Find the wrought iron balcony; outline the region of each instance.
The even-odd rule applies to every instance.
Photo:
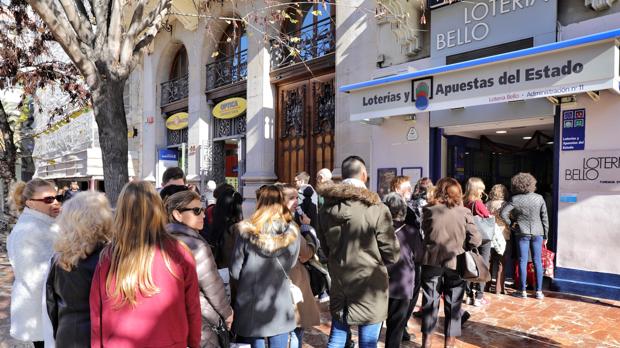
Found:
[[[185,75],[179,78],[167,81],[161,84],[161,105],[163,106],[182,99],[188,97],[188,75]]]
[[[219,87],[245,80],[247,76],[247,65],[248,61],[247,50],[243,50],[233,56],[225,57],[207,65],[207,90],[212,90]]]
[[[316,23],[306,26],[275,39],[271,39],[271,65],[272,69],[277,69],[285,66],[307,61],[324,56],[335,51],[335,30],[332,24],[332,18],[326,18]]]

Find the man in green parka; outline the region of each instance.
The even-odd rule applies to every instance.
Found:
[[[328,258],[328,268],[332,281],[330,295],[330,310],[332,317],[332,326],[327,348],[341,348],[345,346],[347,334],[350,325],[358,326],[359,345],[363,347],[376,346],[379,336],[381,324],[387,317],[388,299],[388,276],[386,265],[397,262],[399,255],[399,244],[395,235],[389,210],[381,201],[377,194],[368,190],[365,185],[368,178],[364,160],[357,156],[350,156],[341,163],[343,182],[339,184],[328,184],[319,186],[319,194],[324,197],[325,201],[319,213],[320,235],[321,244]]]

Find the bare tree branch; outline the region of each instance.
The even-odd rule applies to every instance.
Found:
[[[122,36],[123,32],[122,15],[122,7],[121,0],[109,0],[112,4],[107,32],[107,45],[108,51],[104,53],[108,55],[109,62],[118,62],[120,59],[120,55]]]
[[[110,0],[90,0],[93,7],[94,12],[96,20],[96,30],[95,51],[100,52],[106,43],[107,29],[109,12]]]
[[[30,0],[29,2],[32,7],[37,13],[47,24],[50,30],[59,43],[63,48],[69,57],[80,71],[84,77],[88,86],[94,88],[98,83],[98,74],[95,66],[84,53],[80,48],[80,44],[75,34],[62,20],[62,14],[55,5],[53,0],[49,1],[43,0]]]
[[[143,12],[143,8],[139,8],[139,4],[134,14],[128,33],[125,38],[123,50],[121,57],[121,64],[126,64],[135,65],[129,60],[134,60],[134,56],[138,53],[141,52],[143,47],[147,47],[160,29],[163,22],[167,15],[172,3],[172,0],[160,0],[156,8],[149,13],[146,17],[142,18],[142,12],[139,17],[136,15],[138,11]],[[137,36],[144,32],[136,42],[136,36]]]
[[[73,28],[79,40],[84,43],[90,45],[94,39],[94,34],[90,28],[90,24],[88,21],[88,17],[85,16],[85,7],[84,10],[84,15],[80,13],[76,4],[79,1],[67,0],[59,0],[65,12],[67,18],[69,22]]]

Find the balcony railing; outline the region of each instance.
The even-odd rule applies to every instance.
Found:
[[[188,97],[188,75],[185,75],[179,78],[167,81],[161,84],[161,105],[163,106],[182,99]]]
[[[272,49],[271,54],[271,65],[272,69],[276,69],[304,61],[307,61],[324,56],[335,51],[335,31],[332,22],[332,18],[326,18],[314,24],[309,25],[285,35],[281,35],[280,39],[271,39],[271,45]]]
[[[248,61],[247,50],[243,50],[233,56],[222,58],[206,66],[207,74],[207,90],[211,90],[223,86],[245,80],[247,76],[247,65]]]

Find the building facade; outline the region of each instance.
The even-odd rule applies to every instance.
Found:
[[[344,2],[291,5],[283,2],[277,16],[263,12],[278,6],[276,2],[211,2],[208,17],[173,15],[167,31],[161,31],[134,77],[139,82],[142,119],[140,130],[140,176],[158,183],[166,166],[178,165],[184,168],[190,181],[229,181],[243,193],[245,214],[252,212],[257,187],[277,181],[291,182],[297,172],[304,170],[312,175],[325,166],[339,176],[341,160],[353,153],[367,159],[371,189],[383,194],[394,174],[437,179],[448,174],[463,182],[471,176],[482,177],[489,189],[495,183],[509,184],[510,177],[520,171],[533,173],[538,178],[538,190],[547,200],[551,217],[550,247],[557,252],[555,289],[612,297],[620,287],[620,270],[612,255],[619,246],[620,219],[611,212],[619,210],[618,144],[613,135],[620,131],[620,122],[613,112],[619,106],[617,33],[612,30],[620,28],[620,6],[612,1],[550,0],[507,1],[503,0],[457,1],[353,0]],[[178,12],[188,4],[174,2]]]
[[[556,274],[551,287],[557,290],[618,299],[620,295],[620,269],[612,256],[620,245],[617,239],[620,225],[616,212],[620,209],[620,144],[613,135],[620,131],[620,125],[615,112],[620,102],[618,39],[620,35],[620,5],[611,2],[551,1],[498,1],[428,2],[429,57],[385,68],[376,68],[371,47],[354,45],[355,36],[373,34],[373,28],[368,19],[356,12],[350,18],[353,27],[365,32],[351,33],[349,52],[336,52],[348,56],[368,56],[368,61],[350,60],[343,69],[337,64],[337,78],[343,70],[351,72],[340,79],[337,109],[351,120],[371,124],[370,139],[371,176],[376,175],[371,187],[382,193],[389,179],[395,175],[430,176],[434,181],[448,174],[464,183],[471,176],[482,177],[488,188],[495,184],[509,185],[511,176],[519,172],[530,172],[538,179],[537,191],[545,197],[550,215],[549,247],[556,252]]]

